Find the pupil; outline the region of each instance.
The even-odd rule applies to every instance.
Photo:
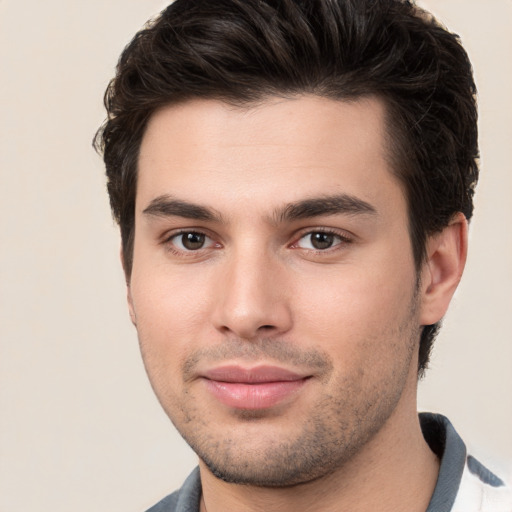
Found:
[[[182,242],[184,247],[190,250],[196,250],[201,248],[204,244],[205,239],[205,235],[200,233],[187,233],[182,235]]]
[[[311,238],[312,245],[317,249],[326,249],[331,247],[333,243],[334,239],[333,235],[328,234],[319,232],[320,233],[314,233]]]

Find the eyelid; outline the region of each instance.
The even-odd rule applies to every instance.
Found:
[[[289,247],[296,249],[300,249],[313,252],[324,253],[335,250],[341,246],[355,242],[355,236],[344,230],[321,226],[323,227],[314,227],[302,229],[301,231],[294,236],[294,240]],[[315,233],[321,233],[334,236],[339,238],[340,242],[327,249],[305,249],[298,246],[298,242],[305,237]]]
[[[198,227],[191,226],[193,227],[184,227],[169,229],[162,233],[159,237],[161,243],[165,243],[169,241],[173,238],[182,234],[195,233],[200,234],[212,239],[215,239],[215,235],[207,229]]]
[[[170,252],[183,257],[193,257],[212,249],[222,248],[223,244],[218,241],[218,236],[211,233],[209,229],[190,227],[188,228],[179,228],[168,231],[161,235],[159,243],[164,246]],[[312,227],[304,228],[297,232],[293,237],[293,242],[287,245],[289,248],[312,252],[323,253],[327,253],[339,250],[344,246],[354,242],[357,237],[351,233],[341,229],[322,226]],[[299,247],[298,242],[305,237],[315,233],[323,233],[337,237],[340,241],[331,247],[324,249],[311,249]],[[173,244],[173,239],[181,235],[190,233],[195,233],[203,235],[210,240],[207,246],[194,250],[181,249]]]
[[[187,257],[193,257],[213,248],[220,248],[221,245],[209,231],[202,228],[181,228],[169,231],[168,231],[162,235],[160,243],[170,252],[176,255]],[[176,247],[172,240],[184,234],[190,234],[192,233],[202,235],[204,235],[210,242],[205,246],[195,250],[191,250],[184,248]]]

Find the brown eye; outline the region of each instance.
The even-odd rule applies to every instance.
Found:
[[[320,251],[329,249],[343,243],[349,243],[350,241],[343,236],[333,233],[321,231],[313,231],[303,235],[297,243],[297,248]]]
[[[177,248],[182,251],[196,251],[204,248],[208,245],[211,245],[212,241],[205,234],[198,232],[194,232],[183,232],[176,235],[171,238],[172,244]]]
[[[311,240],[311,245],[316,249],[320,250],[329,248],[333,246],[335,240],[333,235],[326,233],[319,232],[310,234]]]

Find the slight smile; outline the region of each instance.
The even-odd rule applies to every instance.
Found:
[[[249,369],[240,366],[232,365],[219,367],[206,371],[202,376],[209,391],[224,405],[240,409],[253,410],[269,408],[277,405],[297,392],[311,376],[297,374],[283,368],[272,366],[261,366]]]

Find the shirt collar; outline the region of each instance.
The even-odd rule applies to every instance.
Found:
[[[466,461],[466,446],[448,419],[441,415],[426,413],[420,413],[419,417],[422,430],[425,439],[434,453],[441,459],[440,469],[435,489],[426,512],[449,512],[454,504],[459,488]]]

